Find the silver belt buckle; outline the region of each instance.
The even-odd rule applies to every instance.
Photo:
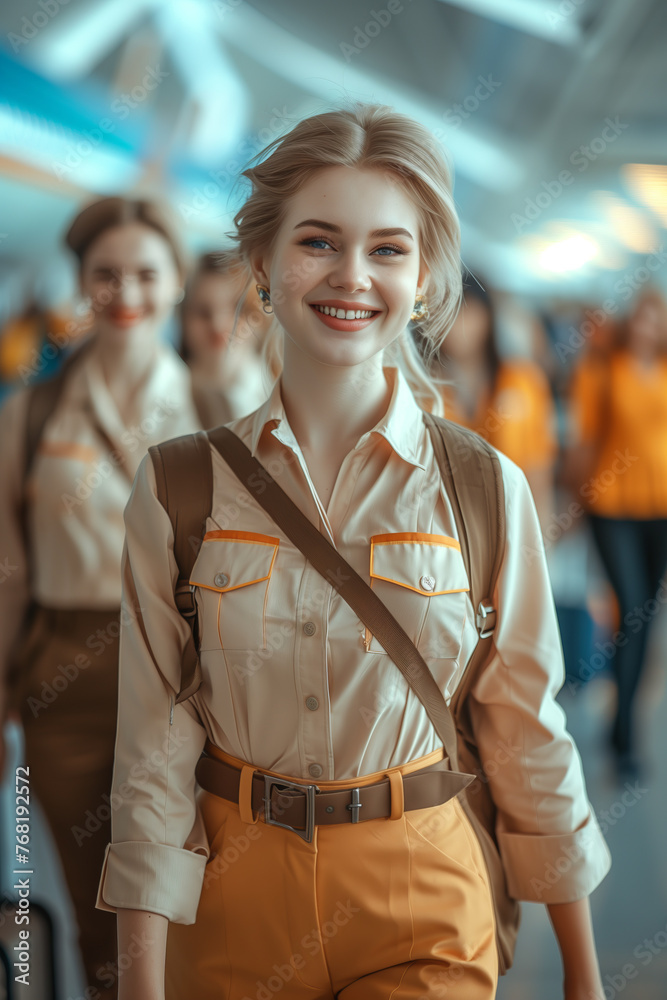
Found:
[[[264,774],[264,816],[266,824],[277,826],[294,832],[308,843],[312,842],[314,834],[315,818],[315,793],[321,791],[316,784],[305,785]],[[273,787],[289,789],[293,789],[305,794],[306,806],[306,812],[305,829],[300,829],[277,821],[271,815],[271,791]]]

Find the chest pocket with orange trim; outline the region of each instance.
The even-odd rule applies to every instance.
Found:
[[[200,628],[200,647],[201,651],[222,649],[229,650],[266,649],[266,606],[271,578],[280,538],[258,533],[235,530],[219,530],[206,532],[189,581],[196,589]]]
[[[370,585],[401,625],[427,661],[436,658],[457,658],[460,652],[469,586],[459,542],[448,536],[415,532],[376,534],[370,538]],[[375,637],[366,629],[366,647],[369,652],[384,652],[383,648]]]

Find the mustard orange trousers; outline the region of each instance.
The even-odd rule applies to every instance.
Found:
[[[494,914],[484,859],[476,836],[456,796],[442,805],[404,812],[401,775],[443,759],[443,748],[400,767],[347,781],[317,781],[321,789],[360,787],[390,776],[393,816],[356,823],[317,826],[310,844],[291,831],[268,824],[251,810],[248,779],[253,768],[209,743],[206,751],[246,771],[239,805],[200,790],[200,805],[211,849],[195,924],[169,924],[166,963],[166,1000],[250,1000],[342,998],[346,1000],[398,1000],[454,997],[458,1000],[489,1000],[496,995],[498,973]]]

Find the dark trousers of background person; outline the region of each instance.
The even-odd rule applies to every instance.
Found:
[[[58,852],[78,924],[80,949],[91,998],[114,1000],[117,996],[117,939],[115,914],[94,908],[107,843],[111,840],[110,801],[117,714],[119,612],[115,611],[38,609],[18,656],[19,673],[12,699],[14,708],[20,713],[25,739],[25,762],[28,767],[31,793],[37,799],[47,819]]]
[[[649,519],[645,520],[608,518],[590,515],[592,533],[603,564],[618,601],[620,616],[619,630],[625,638],[617,643],[613,661],[613,667],[618,693],[617,711],[611,735],[612,747],[621,759],[634,757],[636,748],[634,720],[634,701],[644,666],[649,632],[657,610],[655,602],[658,591],[667,593],[667,580],[660,587],[667,568],[667,519]]]

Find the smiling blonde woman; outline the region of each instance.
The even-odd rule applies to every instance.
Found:
[[[408,808],[414,773],[443,766],[444,746],[419,700],[375,636],[254,498],[241,498],[238,479],[218,453],[212,452],[213,504],[191,578],[199,619],[201,682],[190,698],[179,699],[182,656],[191,632],[176,607],[173,586],[178,575],[170,518],[159,501],[153,464],[142,463],[126,513],[125,595],[142,613],[122,630],[113,832],[100,882],[98,907],[117,911],[121,953],[144,935],[146,944],[121,977],[121,1000],[204,1000],[262,998],[423,998],[454,994],[462,1000],[494,998],[499,968],[492,889],[479,842],[457,795]],[[460,297],[459,230],[446,162],[436,141],[421,125],[384,107],[361,106],[308,118],[270,147],[248,174],[253,190],[236,219],[240,251],[254,273],[260,298],[276,315],[272,344],[283,366],[269,399],[254,412],[227,425],[274,476],[287,495],[373,589],[423,655],[442,695],[451,699],[479,640],[453,509],[423,419],[422,407],[438,412],[438,393],[411,342],[407,326],[416,317],[435,352],[455,317]],[[610,857],[586,794],[580,759],[554,697],[563,680],[562,656],[534,502],[519,467],[498,453],[505,490],[507,540],[497,588],[497,620],[491,658],[468,699],[475,739],[497,809],[497,834],[511,896],[546,903],[563,953],[566,1000],[588,999],[600,982],[587,897],[609,870]],[[346,790],[351,805],[315,824],[311,835],[253,808],[255,783],[267,777],[310,788],[314,798]],[[213,768],[235,776],[229,798],[195,786],[195,768],[204,749]],[[390,789],[390,809],[364,818],[380,782]]]

